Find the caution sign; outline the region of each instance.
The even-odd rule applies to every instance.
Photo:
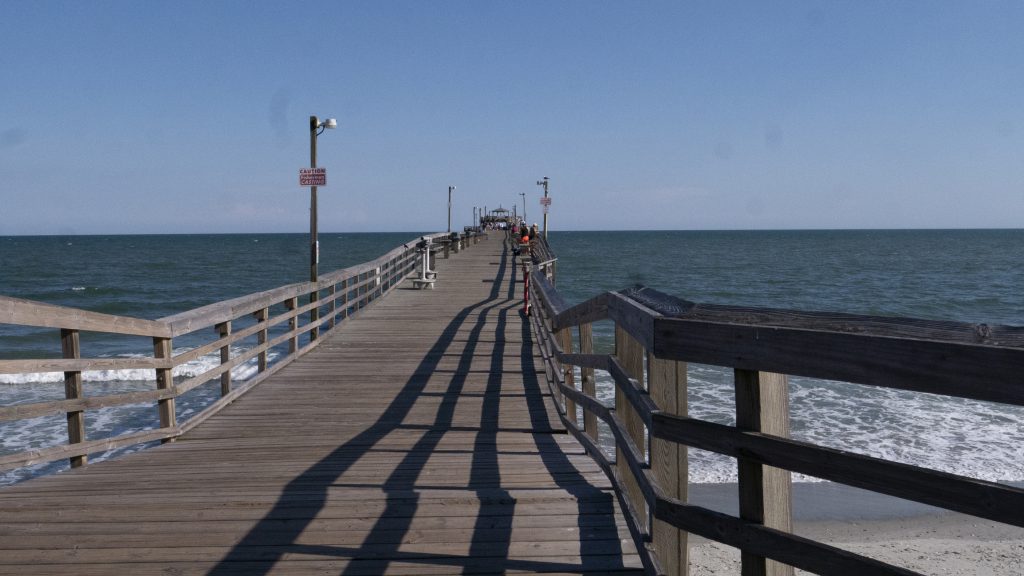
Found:
[[[326,168],[301,168],[299,171],[299,178],[300,186],[326,186]]]

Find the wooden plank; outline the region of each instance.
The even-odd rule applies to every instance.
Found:
[[[0,421],[7,421],[93,409],[156,401],[174,397],[175,389],[157,390],[78,398],[71,400],[63,400],[26,404],[22,404],[0,408]]]
[[[4,471],[88,454],[102,452],[136,444],[161,440],[165,440],[172,437],[178,433],[177,428],[162,428],[157,430],[132,433],[110,438],[86,440],[80,443],[29,450],[11,455],[0,456],[0,471]],[[81,470],[89,470],[93,466],[87,466]]]
[[[59,328],[82,331],[95,331],[129,335],[169,337],[171,332],[170,327],[164,322],[125,317],[105,314],[4,296],[0,296],[0,323],[28,326]]]
[[[1024,405],[1024,349],[928,340],[908,337],[824,331],[798,328],[743,325],[674,318],[655,319],[655,354],[662,358],[752,370],[835,380],[1019,405]]]
[[[660,499],[655,509],[655,516],[664,521],[699,535],[737,548],[744,547],[752,552],[813,573],[840,576],[921,576],[920,574],[801,537],[742,520],[722,513],[668,499]]]
[[[14,374],[76,371],[81,372],[99,370],[122,370],[168,368],[173,363],[169,360],[158,360],[149,358],[55,358],[53,359],[18,359],[0,360],[0,374]]]
[[[878,337],[902,338],[940,342],[1016,348],[1024,348],[1024,326],[1008,326],[900,317],[890,317],[828,312],[804,311],[692,303],[645,287],[640,287],[619,291],[625,296],[666,317],[723,324],[754,325],[763,327],[788,328],[829,333],[836,332]]]
[[[608,319],[608,303],[611,297],[611,293],[605,293],[594,297],[582,303],[573,306],[559,312],[555,318],[553,324],[556,329],[591,323]]]
[[[735,457],[744,456],[765,464],[893,496],[1018,526],[1024,527],[1024,489],[936,471],[797,441],[751,432],[738,431],[733,427],[691,419],[682,419],[658,413],[653,418],[652,436]]]
[[[179,336],[199,330],[210,328],[222,322],[229,321],[255,312],[263,308],[267,308],[291,298],[296,298],[307,293],[311,290],[309,283],[297,283],[255,293],[216,303],[162,318],[161,321],[165,323],[170,327],[172,336]]]

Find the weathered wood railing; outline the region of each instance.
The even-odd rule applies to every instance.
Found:
[[[803,376],[1024,406],[1024,328],[694,304],[642,287],[604,294],[569,307],[543,272],[536,267],[531,275],[534,330],[541,347],[548,379],[565,423],[614,482],[631,531],[650,573],[687,574],[687,531],[740,549],[744,574],[792,574],[792,566],[820,574],[915,574],[907,570],[791,534],[790,475],[791,471],[1024,528],[1024,489],[828,448],[788,438],[789,407],[786,375]],[[739,518],[687,503],[687,446],[727,455],[738,460]],[[735,371],[736,427],[687,418],[687,362],[729,367]],[[607,319],[615,323],[615,353],[593,354],[591,323]],[[615,385],[614,407],[607,407],[596,399],[594,369],[608,372]],[[608,424],[615,441],[615,460],[604,453],[598,442],[597,418]],[[574,367],[580,368],[581,386],[577,386]]]
[[[0,374],[64,373],[65,400],[0,406],[0,421],[11,421],[64,413],[67,417],[69,444],[0,455],[0,470],[7,470],[69,458],[73,467],[86,463],[87,455],[151,441],[170,441],[212,416],[233,400],[321,342],[319,338],[301,336],[316,331],[325,332],[396,287],[415,268],[420,259],[413,241],[372,261],[322,275],[317,283],[303,282],[224,301],[156,320],[122,317],[0,296],[0,324],[59,329],[63,358],[0,360]],[[84,412],[89,410],[155,401],[159,416],[159,427],[106,438],[86,439]],[[92,397],[83,395],[82,372],[100,370],[139,370],[154,370],[156,389]],[[152,358],[81,358],[81,332],[134,336],[152,340]],[[181,424],[176,419],[175,400],[183,394],[217,379],[220,383],[220,398]],[[174,368],[212,354],[219,354],[219,365],[186,379],[172,377]],[[174,355],[174,338],[213,329],[217,339]],[[255,360],[257,373],[240,384],[232,382],[232,369]],[[287,352],[271,365],[268,361],[268,351],[287,344]],[[242,341],[255,337],[255,346],[241,347]],[[471,240],[469,235],[457,241],[464,248]],[[316,321],[310,323],[310,310],[319,310]]]

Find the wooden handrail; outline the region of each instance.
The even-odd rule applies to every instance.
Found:
[[[618,489],[621,504],[648,572],[686,574],[685,531],[677,541],[665,534],[667,528],[685,530],[741,549],[745,574],[792,573],[792,567],[835,574],[914,574],[909,571],[790,534],[789,489],[767,496],[765,491],[780,489],[758,471],[754,480],[740,476],[740,492],[755,502],[776,499],[771,508],[751,510],[737,518],[685,503],[685,491],[666,485],[671,476],[655,472],[668,467],[685,472],[685,450],[670,452],[657,442],[704,449],[736,458],[755,472],[768,465],[788,483],[789,470],[1024,528],[1024,489],[841,451],[788,438],[788,427],[771,423],[788,419],[788,401],[773,406],[757,399],[759,381],[785,389],[785,373],[1024,406],[1024,327],[698,304],[642,287],[601,294],[570,307],[539,266],[530,275],[534,331],[563,423],[580,440]],[[742,393],[754,403],[752,415],[770,424],[764,431],[702,421],[685,416],[685,405],[666,406],[662,371],[672,364],[677,396],[686,397],[685,369],[687,361],[735,368],[739,400],[741,381],[755,384]],[[572,379],[563,376],[564,366],[606,371],[615,385],[615,407],[602,405],[593,389],[578,389]],[[580,428],[574,411],[570,418],[561,407],[569,401],[583,409],[584,417],[604,421],[615,440],[617,466],[601,451],[591,427]],[[589,325],[607,319],[616,324],[616,353],[601,355],[590,351]],[[581,334],[579,353],[565,336],[578,326]],[[638,423],[651,440],[644,446]],[[740,426],[751,418],[736,416]],[[649,524],[650,516],[663,523]]]
[[[297,283],[226,300],[155,320],[116,316],[9,297],[0,296],[0,324],[62,329],[65,341],[65,358],[0,360],[0,374],[65,372],[67,399],[0,407],[0,421],[17,420],[58,413],[69,413],[69,444],[0,456],[0,471],[67,458],[75,465],[83,464],[87,454],[154,440],[169,441],[184,433],[290,362],[316,347],[322,339],[309,339],[302,345],[299,339],[315,330],[326,332],[391,291],[415,269],[418,257],[413,240],[367,262],[321,275],[318,281]],[[142,402],[155,402],[159,407],[160,429],[129,433],[115,438],[85,439],[80,423],[83,411]],[[78,385],[82,372],[97,370],[129,370],[154,370],[158,389],[98,396],[81,397]],[[80,358],[77,343],[79,331],[148,337],[153,340],[154,356],[147,358]],[[221,398],[182,424],[175,421],[174,400],[186,392],[215,380],[221,383]],[[175,383],[171,373],[174,368],[211,354],[219,354],[220,363],[202,373]],[[217,337],[192,349],[172,356],[172,338],[207,330]],[[258,373],[244,382],[232,382],[230,370],[255,359]],[[268,351],[291,341],[290,352],[268,366]],[[257,343],[232,356],[232,347],[255,335]],[[305,314],[314,308],[327,311],[312,325]],[[268,330],[287,323],[286,331],[271,337]],[[433,240],[448,235],[441,233],[429,235]],[[311,303],[308,299],[309,294],[317,295]],[[250,324],[238,325],[240,318]],[[280,313],[270,311],[289,308]]]
[[[35,327],[57,328],[84,331],[91,331],[130,335],[167,337],[172,336],[165,322],[111,315],[5,296],[0,296],[0,324],[10,324]]]

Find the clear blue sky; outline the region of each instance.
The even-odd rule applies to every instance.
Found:
[[[337,117],[339,128],[319,137],[319,163],[328,169],[328,185],[320,190],[321,231],[441,230],[446,226],[447,186],[455,185],[453,225],[469,224],[474,206],[509,207],[526,193],[528,220],[540,221],[538,178],[551,177],[552,229],[671,229],[1024,227],[1024,2],[557,2],[283,2],[175,1],[71,2],[0,0],[0,234],[108,233],[307,232],[309,191],[298,186],[297,172],[309,162],[308,116]]]

